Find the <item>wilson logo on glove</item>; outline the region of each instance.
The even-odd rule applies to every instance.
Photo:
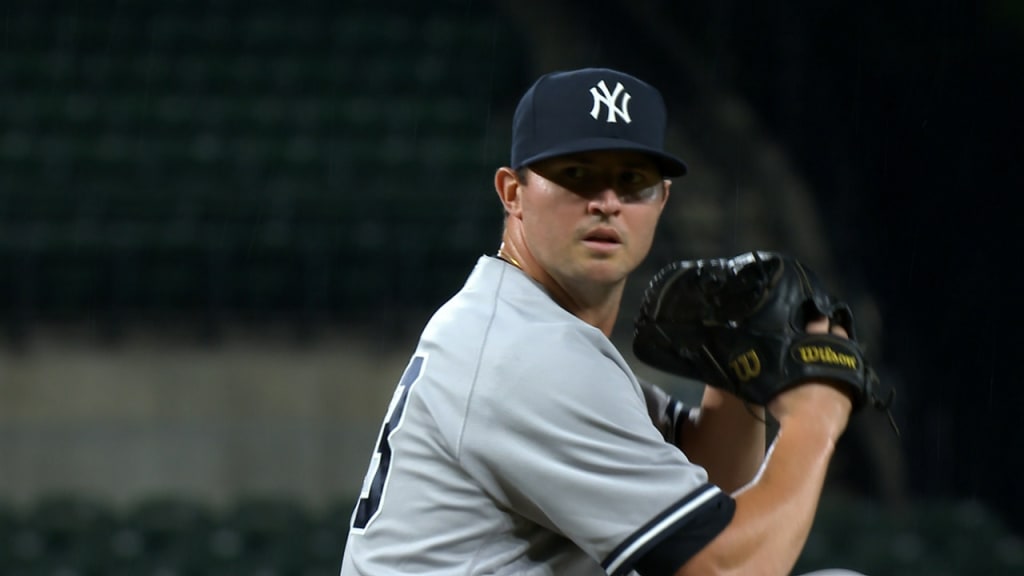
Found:
[[[761,362],[757,355],[755,350],[751,349],[744,353],[739,357],[729,362],[729,365],[740,381],[746,382],[760,375],[761,371]]]
[[[795,350],[794,358],[806,364],[819,363],[823,363],[841,366],[856,370],[857,368],[857,360],[855,356],[848,354],[837,352],[832,348],[827,346],[798,346]]]

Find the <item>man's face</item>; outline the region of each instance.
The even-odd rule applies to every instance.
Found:
[[[622,282],[647,255],[651,247],[657,223],[668,196],[668,182],[663,179],[656,164],[647,155],[626,151],[604,151],[574,154],[541,161],[531,166],[526,181],[521,188],[521,214],[525,239],[531,253],[560,284],[572,286],[587,283],[610,285]]]

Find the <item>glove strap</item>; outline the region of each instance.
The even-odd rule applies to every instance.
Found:
[[[809,334],[793,342],[785,359],[785,372],[792,386],[807,381],[839,382],[848,385],[855,411],[867,404],[886,412],[890,423],[898,437],[899,431],[893,418],[890,407],[894,398],[894,390],[890,389],[888,396],[884,401],[877,396],[878,376],[865,360],[861,348],[855,341],[829,334]]]
[[[796,340],[791,346],[785,362],[785,372],[802,380],[812,380],[821,379],[843,381],[862,389],[866,379],[867,371],[862,352],[855,342],[837,336],[822,334],[809,334]]]

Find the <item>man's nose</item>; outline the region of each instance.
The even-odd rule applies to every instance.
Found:
[[[610,186],[606,186],[595,193],[589,200],[589,212],[593,214],[607,214],[605,215],[617,214],[621,208],[621,201],[618,194],[615,189]]]

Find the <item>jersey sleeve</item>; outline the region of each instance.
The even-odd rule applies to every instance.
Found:
[[[641,380],[639,382],[646,403],[649,416],[652,422],[668,443],[677,444],[681,433],[680,429],[685,421],[696,421],[700,415],[700,407],[689,406],[666,392],[658,386],[652,383]]]
[[[461,463],[499,503],[575,542],[611,574],[625,574],[636,568],[643,574],[670,574],[718,534],[731,519],[734,508],[732,499],[708,482],[706,472],[666,440],[652,421],[641,387],[620,356],[601,344],[602,335],[574,329],[548,329],[533,334],[525,343],[481,367],[456,452]]]

